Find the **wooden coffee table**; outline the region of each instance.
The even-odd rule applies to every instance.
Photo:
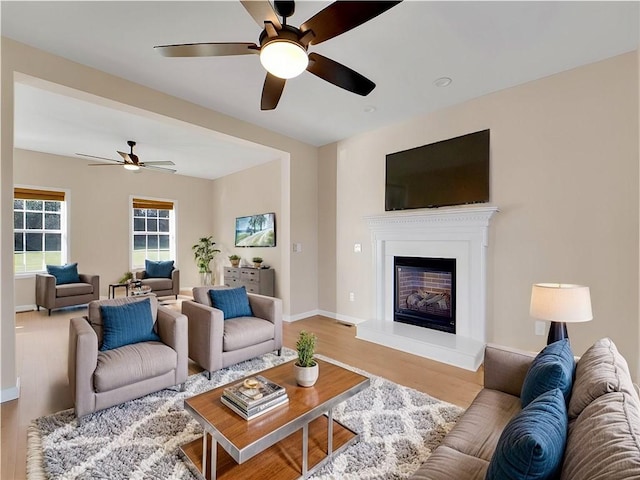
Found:
[[[368,387],[370,382],[369,378],[333,364],[318,360],[320,371],[318,380],[314,387],[306,388],[297,386],[294,376],[293,361],[259,372],[262,376],[286,388],[289,399],[288,403],[250,421],[245,420],[221,403],[220,398],[226,385],[185,400],[185,408],[204,428],[203,437],[180,447],[182,451],[199,475],[207,479],[288,479],[305,478],[336,454],[358,440],[359,435],[332,418],[333,407]]]

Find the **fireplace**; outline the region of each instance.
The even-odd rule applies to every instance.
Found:
[[[455,270],[456,260],[447,258],[409,257],[395,256],[394,261],[394,306],[393,321],[455,334],[456,330],[455,305],[456,297],[455,293],[456,277]]]

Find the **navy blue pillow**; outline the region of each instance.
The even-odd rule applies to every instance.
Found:
[[[57,285],[73,283],[79,283],[80,280],[77,268],[77,263],[73,263],[60,266],[54,265],[46,265],[47,272],[55,277]]]
[[[171,278],[171,274],[174,269],[174,260],[166,261],[159,261],[145,260],[145,266],[146,278]]]
[[[560,388],[564,395],[566,401],[568,402],[571,392],[575,367],[575,360],[568,339],[563,339],[546,346],[536,357],[531,364],[524,380],[521,392],[521,404],[523,408],[540,395],[545,392],[556,388]]]
[[[227,319],[245,316],[253,316],[253,313],[251,309],[245,287],[243,286],[238,288],[220,289],[213,289],[208,291],[212,301],[213,307],[223,311],[225,320]]]
[[[556,388],[541,395],[534,400],[511,420],[504,429],[500,437],[488,468],[485,480],[539,480],[556,478],[561,466],[567,439],[568,421],[567,411],[563,392]]]
[[[113,305],[115,306],[103,305],[100,306],[103,328],[103,343],[99,350],[104,351],[114,349],[122,346],[141,342],[152,341],[160,341],[160,339],[153,329],[154,323],[151,310],[150,299],[146,298],[141,301],[128,303],[123,305]]]

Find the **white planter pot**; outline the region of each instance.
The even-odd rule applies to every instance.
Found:
[[[296,381],[299,386],[306,387],[312,387],[316,382],[318,378],[319,374],[319,367],[317,363],[311,367],[301,367],[295,364],[294,363],[295,375]]]

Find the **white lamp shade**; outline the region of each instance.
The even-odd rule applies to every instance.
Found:
[[[533,285],[532,289],[530,309],[530,315],[535,318],[549,321],[570,323],[591,321],[593,317],[591,304],[589,287],[571,284],[565,284],[541,283]]]
[[[269,43],[262,47],[260,54],[260,60],[263,66],[268,72],[277,77],[284,79],[289,79],[297,76],[304,72],[308,65],[309,61],[307,53],[299,44],[285,40],[277,40]]]

